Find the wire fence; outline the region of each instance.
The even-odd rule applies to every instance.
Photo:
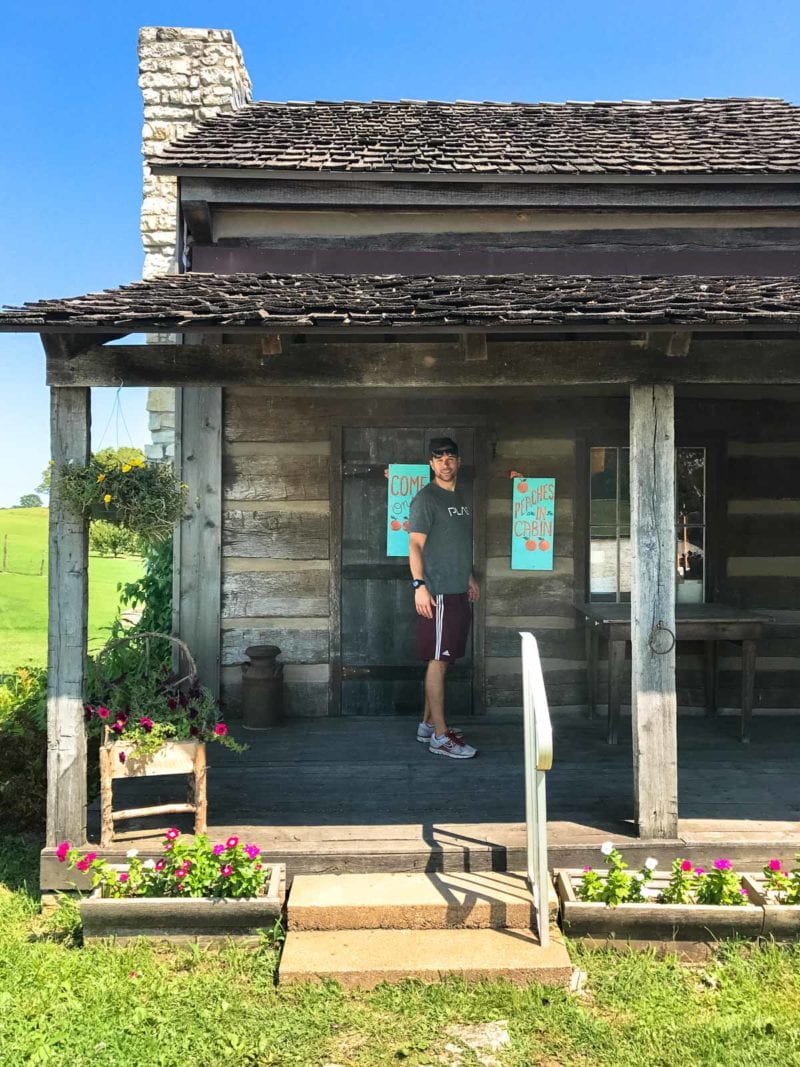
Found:
[[[16,541],[6,533],[2,535],[2,542],[0,546],[0,573],[6,573],[18,575],[44,577],[46,570],[46,551],[32,551],[26,541],[22,538]]]

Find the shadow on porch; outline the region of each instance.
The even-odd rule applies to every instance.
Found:
[[[209,835],[219,838],[236,831],[286,862],[291,872],[365,870],[519,869],[525,866],[522,724],[475,719],[464,730],[480,752],[474,761],[458,761],[434,757],[415,738],[416,721],[402,718],[346,718],[297,720],[263,733],[238,732],[251,746],[241,757],[211,745],[209,753]],[[800,846],[800,797],[796,788],[796,769],[800,756],[800,719],[784,715],[757,714],[750,746],[737,741],[738,718],[679,717],[680,826],[678,843],[645,842],[635,836],[629,720],[624,720],[620,746],[606,744],[604,720],[554,710],[555,760],[547,781],[551,866],[574,865],[597,859],[596,846],[610,837],[624,844],[635,860],[643,849],[666,860],[683,849],[699,861],[726,852],[740,861],[761,861],[778,851],[789,855]],[[150,778],[116,783],[118,803],[126,807],[178,798],[177,780]],[[145,822],[131,823],[119,847],[155,844]],[[97,839],[97,804],[90,811],[90,838]]]

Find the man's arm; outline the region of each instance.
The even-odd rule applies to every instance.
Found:
[[[468,597],[470,602],[474,602],[480,599],[480,586],[473,573],[471,574],[468,583]]]
[[[409,562],[412,579],[420,580],[424,579],[423,550],[427,538],[426,534],[410,532],[409,537]],[[425,585],[420,585],[415,591],[415,606],[417,613],[429,619],[433,618],[433,598]]]

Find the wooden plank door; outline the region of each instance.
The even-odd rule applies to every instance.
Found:
[[[471,505],[474,462],[474,430],[461,427],[437,426],[423,428],[347,427],[342,434],[343,455],[341,597],[342,715],[422,715],[424,665],[415,657],[415,611],[407,558],[386,556],[387,466],[391,463],[424,463],[430,437],[451,436],[458,442],[462,463],[459,483]],[[473,702],[473,658],[471,637],[465,658],[448,669],[447,694],[447,717],[471,715]]]

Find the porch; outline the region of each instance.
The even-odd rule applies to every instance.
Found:
[[[480,751],[477,759],[464,762],[433,758],[414,739],[415,720],[408,718],[346,718],[290,721],[283,727],[245,736],[250,748],[239,756],[209,745],[209,835],[216,840],[235,833],[261,845],[272,858],[286,863],[288,874],[342,871],[480,869],[525,868],[522,723],[479,718],[461,724]],[[555,760],[547,779],[550,866],[576,866],[598,861],[598,845],[611,838],[632,858],[654,854],[664,862],[681,853],[703,862],[727,854],[740,866],[760,865],[775,854],[787,858],[800,849],[800,820],[800,804],[794,771],[800,754],[798,719],[789,713],[755,713],[751,745],[740,744],[738,715],[726,714],[713,719],[689,712],[678,717],[679,826],[677,839],[653,841],[638,837],[633,819],[632,757],[630,719],[623,715],[619,746],[605,742],[605,717],[590,719],[583,712],[559,709],[553,714]],[[125,806],[169,800],[178,780],[152,778],[117,782]],[[158,836],[139,821],[114,848],[158,849]],[[98,840],[99,815],[97,801],[89,810],[89,838]],[[42,871],[55,876],[59,865],[46,853]]]

